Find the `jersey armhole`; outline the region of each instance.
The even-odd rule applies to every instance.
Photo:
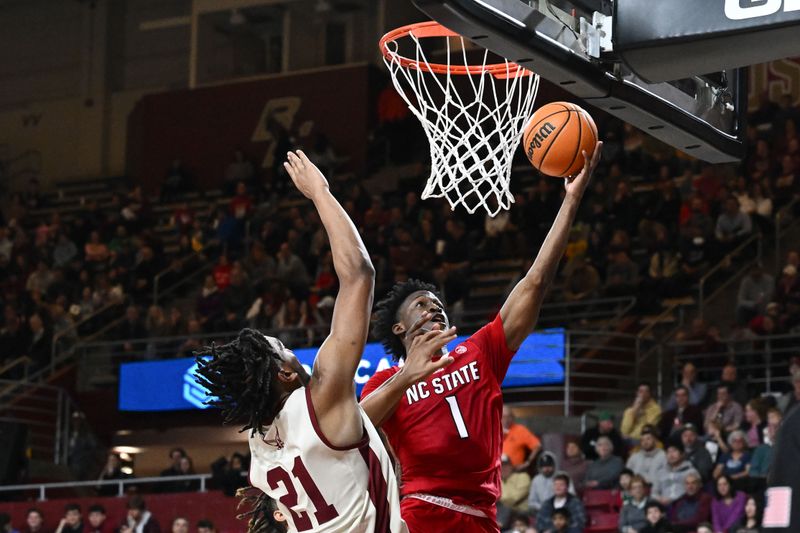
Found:
[[[318,438],[329,448],[336,451],[345,451],[359,449],[369,445],[369,435],[360,414],[359,417],[362,421],[362,437],[358,441],[351,445],[343,446],[335,446],[327,439],[323,433],[319,424],[313,404],[310,387],[306,385],[305,390],[306,402],[309,415],[314,431]]]

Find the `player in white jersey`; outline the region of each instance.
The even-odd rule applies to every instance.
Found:
[[[311,376],[306,372],[293,353],[278,340],[251,329],[243,329],[236,340],[226,345],[210,347],[210,359],[199,359],[198,380],[215,399],[209,403],[222,409],[225,422],[243,424],[242,431],[250,429],[251,458],[250,483],[276,501],[278,508],[287,519],[289,531],[404,533],[408,530],[400,517],[398,491],[389,456],[374,428],[355,400],[354,377],[366,341],[373,298],[374,270],[362,240],[347,214],[330,192],[326,179],[302,152],[289,153],[285,167],[298,189],[314,203],[329,238],[339,287],[329,335],[318,351]],[[256,509],[250,524],[251,533],[266,531],[265,515],[272,513],[267,498],[259,498],[262,509]]]

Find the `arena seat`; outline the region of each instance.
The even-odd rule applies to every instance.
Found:
[[[584,531],[584,533],[616,533],[618,529],[619,514],[615,513],[589,513],[587,519],[587,526]]]
[[[583,495],[582,501],[587,511],[594,510],[603,510],[608,512],[617,511],[621,508],[621,500],[619,491],[613,490],[586,490]]]
[[[190,521],[192,531],[197,521],[209,518],[215,525],[218,533],[245,533],[247,523],[236,519],[238,499],[226,496],[220,491],[143,495],[147,508],[156,519],[164,532],[170,531],[172,519],[180,516]],[[10,513],[14,526],[21,527],[25,522],[27,510],[35,506],[43,511],[47,528],[55,528],[63,515],[65,504],[76,502],[81,506],[85,521],[87,508],[94,504],[103,505],[112,524],[119,525],[125,516],[127,497],[84,497],[80,498],[57,499],[33,502],[0,502],[0,512]]]

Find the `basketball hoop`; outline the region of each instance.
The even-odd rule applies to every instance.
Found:
[[[431,160],[431,173],[421,198],[446,198],[453,210],[459,204],[472,214],[482,205],[491,216],[509,208],[514,199],[509,189],[512,159],[523,128],[530,119],[540,77],[510,61],[488,64],[489,50],[484,50],[481,64],[469,64],[464,38],[435,22],[425,22],[404,26],[388,33],[381,39],[379,45],[395,88],[421,123],[429,141]],[[420,43],[420,38],[444,38],[446,42],[446,63],[430,63]],[[410,36],[416,50],[413,59],[400,55],[398,41]],[[451,37],[460,40],[461,52],[451,50]],[[466,78],[467,82],[456,84],[455,77]]]

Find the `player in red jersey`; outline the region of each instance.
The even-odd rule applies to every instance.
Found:
[[[397,359],[406,359],[403,367],[393,367],[376,373],[363,388],[361,404],[374,425],[382,428],[401,466],[401,511],[411,533],[448,531],[471,532],[497,532],[495,505],[500,493],[500,472],[502,441],[502,396],[500,387],[514,353],[533,330],[548,286],[553,278],[566,247],[569,231],[578,210],[580,201],[600,158],[602,143],[598,141],[591,159],[584,153],[587,162],[580,174],[565,181],[566,194],[558,214],[530,270],[514,289],[494,319],[448,354],[440,352],[427,355],[413,347],[439,338],[442,346],[455,335],[435,287],[416,280],[398,284],[378,306],[375,332],[389,352]]]

